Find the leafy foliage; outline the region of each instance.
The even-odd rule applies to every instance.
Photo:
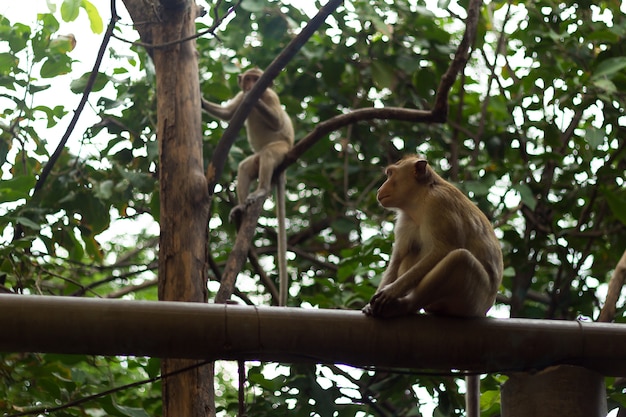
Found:
[[[515,317],[558,318],[597,317],[607,279],[625,247],[626,221],[624,114],[626,102],[626,20],[616,1],[568,2],[541,0],[530,3],[495,1],[483,6],[478,38],[468,67],[451,94],[449,122],[442,126],[390,121],[359,123],[322,139],[288,170],[289,269],[293,281],[289,302],[292,306],[357,309],[364,305],[375,289],[391,250],[391,215],[378,207],[373,191],[382,181],[382,168],[406,153],[422,152],[443,175],[464,190],[494,222],[503,247],[506,271],[496,313]],[[91,2],[67,0],[29,25],[0,16],[0,165],[3,180],[0,189],[0,290],[11,293],[156,299],[156,241],[159,210],[154,73],[144,49],[135,47],[130,55],[111,49],[114,65],[101,70],[91,104],[99,119],[84,132],[80,149],[65,149],[42,189],[33,194],[36,177],[49,158],[50,131],[71,114],[71,105],[61,97],[42,104],[36,99],[64,74],[72,73],[72,92],[81,93],[87,76],[75,73],[71,39],[61,37],[63,22],[87,17],[91,29],[98,34],[103,26],[99,13]],[[382,1],[350,0],[309,41],[276,81],[276,88],[296,127],[296,140],[303,137],[321,121],[356,108],[379,106],[429,108],[462,32],[463,3],[440,2],[441,9],[417,0]],[[304,365],[280,366],[249,363],[247,402],[250,415],[409,416],[430,410],[437,416],[461,415],[462,402],[458,381],[453,377]],[[0,362],[0,410],[10,414],[29,407],[58,405],[156,374],[155,360],[26,354],[2,354]],[[217,36],[197,39],[204,97],[218,102],[236,93],[236,74],[250,66],[266,67],[310,17],[297,7],[285,3],[244,0]],[[230,153],[210,223],[210,253],[217,266],[209,273],[215,279],[232,246],[235,232],[227,217],[234,201],[234,177],[238,162],[251,152],[243,136]],[[159,383],[153,383],[63,410],[62,414],[154,415],[159,413]],[[275,241],[273,206],[268,202],[266,215],[260,219],[255,245],[266,274],[276,280],[272,266]],[[269,304],[272,297],[258,278],[258,267],[249,265],[237,282],[248,303]],[[483,379],[483,415],[499,414],[499,385],[506,377],[491,374]],[[234,415],[237,395],[227,371],[218,379],[222,414]],[[204,159],[208,162],[225,125],[206,116]],[[611,405],[625,404],[623,390],[607,378]],[[214,9],[198,21],[198,30],[210,27]],[[221,17],[235,2],[223,1],[217,9]],[[624,322],[624,306],[619,306],[617,320]]]

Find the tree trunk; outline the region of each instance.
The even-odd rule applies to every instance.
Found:
[[[156,72],[159,155],[160,211],[159,300],[207,302],[206,274],[207,232],[209,201],[206,180],[203,173],[200,92],[195,40],[171,44],[170,46],[153,48],[153,58]],[[167,377],[163,381],[163,416],[207,417],[215,414],[213,378],[207,365]],[[196,3],[190,1],[170,2],[163,0],[160,22],[152,32],[154,45],[168,44],[195,34]],[[168,359],[162,362],[162,374],[165,375],[193,365],[195,361]]]

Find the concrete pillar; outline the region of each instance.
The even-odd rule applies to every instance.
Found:
[[[509,375],[509,379],[501,388],[501,417],[552,417],[556,416],[579,417],[606,417],[607,413],[606,391],[604,383],[604,377],[600,374],[582,367],[567,365],[561,365],[548,368],[535,374],[519,373]]]

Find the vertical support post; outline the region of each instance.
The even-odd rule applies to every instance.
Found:
[[[607,413],[606,391],[602,375],[582,367],[566,365],[552,367],[535,374],[522,373],[510,375],[509,380],[502,386],[501,395],[501,417],[550,417],[557,416],[580,417],[606,417]]]

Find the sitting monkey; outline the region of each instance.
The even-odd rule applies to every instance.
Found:
[[[390,262],[374,295],[362,311],[368,316],[386,318],[415,313],[422,309],[429,313],[453,316],[475,317],[484,316],[494,303],[503,276],[503,262],[500,244],[488,219],[461,191],[443,179],[428,165],[427,161],[416,156],[409,156],[386,168],[387,179],[377,192],[377,199],[382,206],[396,211],[395,239]],[[478,417],[480,413],[480,380],[478,375],[466,376],[466,412],[468,417]]]

